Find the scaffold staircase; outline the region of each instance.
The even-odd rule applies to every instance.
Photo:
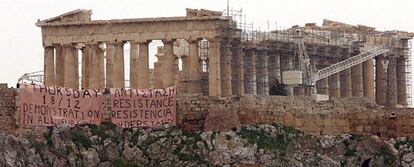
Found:
[[[316,73],[312,74],[311,81],[312,86],[316,85],[316,82],[322,79],[329,77],[329,76],[340,72],[347,69],[364,62],[375,57],[385,53],[389,51],[389,50],[383,47],[379,46],[375,46],[371,47],[365,51],[355,56],[349,58],[343,61],[339,62],[327,67],[317,71]]]

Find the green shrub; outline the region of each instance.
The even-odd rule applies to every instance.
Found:
[[[396,161],[396,158],[386,146],[381,146],[379,152],[379,153],[384,159],[384,164],[387,166],[391,166],[395,165]]]
[[[103,127],[95,125],[89,125],[91,132],[91,133],[94,137],[95,135],[101,138],[101,141],[105,141],[106,139],[110,137],[110,135],[108,135],[106,131]]]
[[[66,150],[66,155],[68,156],[75,151],[74,150],[72,147],[73,146],[68,145],[65,146]]]
[[[88,149],[92,147],[92,143],[86,135],[85,135],[81,132],[75,132],[73,136],[72,135],[72,140],[78,147],[81,146],[85,148],[86,149]]]
[[[52,146],[53,144],[52,137],[51,139],[52,133],[52,129],[48,129],[47,131],[43,133],[43,137],[46,139],[47,143],[47,145]]]

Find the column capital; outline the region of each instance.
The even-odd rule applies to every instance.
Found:
[[[188,58],[190,56],[186,55],[180,55],[179,58]],[[177,57],[178,57],[178,56],[177,55]]]
[[[165,44],[171,44],[175,42],[177,40],[175,39],[162,39],[162,42]]]
[[[75,46],[76,49],[81,49],[86,46],[85,45],[84,43],[77,43]]]
[[[206,39],[210,42],[220,42],[225,39],[222,38],[220,37],[214,37],[212,38],[208,38]]]
[[[55,45],[44,45],[43,48],[46,49],[52,49],[56,47]]]
[[[56,47],[58,45],[54,44],[43,44],[44,49],[45,48]]]
[[[103,52],[104,51],[106,50],[105,45],[104,43],[98,43],[99,50],[100,48]]]
[[[199,44],[197,43],[203,39],[198,38],[194,39],[195,38],[189,38],[191,39],[187,39],[187,42],[190,44]]]

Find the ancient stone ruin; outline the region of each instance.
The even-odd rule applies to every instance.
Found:
[[[380,105],[397,106],[407,106],[410,67],[410,41],[414,34],[400,31],[379,31],[372,27],[361,25],[355,26],[325,19],[321,27],[311,22],[303,26],[294,26],[288,29],[269,32],[251,32],[247,34],[232,17],[225,16],[220,12],[205,10],[187,9],[187,15],[179,17],[103,20],[91,20],[92,10],[77,10],[48,19],[39,21],[35,24],[42,29],[42,39],[45,52],[44,84],[76,88],[110,88],[115,87],[146,88],[161,88],[176,85],[180,93],[199,94],[211,96],[227,96],[248,94],[269,95],[269,88],[275,80],[287,84],[287,95],[305,95],[318,94],[327,95],[331,98],[348,97],[367,97],[374,100]],[[149,43],[153,40],[162,40],[163,45],[158,49],[157,60],[154,64],[154,69],[149,69]],[[126,43],[130,43],[130,82],[125,80],[124,47]],[[311,84],[304,82],[292,82],[297,77],[311,80]],[[182,71],[178,66],[178,60],[182,60]],[[312,94],[312,87],[317,90]],[[81,57],[81,65],[77,60]]]
[[[64,124],[50,127],[19,124],[19,117],[22,89],[8,88],[7,84],[0,84],[0,166],[229,166],[414,166],[414,109],[410,108],[411,70],[410,62],[412,33],[400,31],[379,31],[372,27],[361,25],[352,25],[324,19],[322,26],[311,23],[286,29],[267,32],[247,30],[230,15],[203,9],[186,9],[186,16],[150,18],[101,20],[92,20],[92,11],[79,9],[45,20],[39,20],[35,25],[41,28],[44,51],[44,70],[42,75],[21,77],[30,81],[36,81],[47,85],[79,89],[101,89],[105,98],[97,104],[102,105],[102,122],[97,125],[88,123],[71,127]],[[173,103],[176,110],[176,127],[166,124],[150,128],[123,128],[111,123],[111,97],[105,88],[165,88],[175,86],[178,91],[177,101]],[[156,55],[150,55],[150,46],[153,41],[162,41],[163,46],[156,47]],[[154,69],[150,68],[150,56],[155,56]],[[130,64],[124,64],[127,58]]]

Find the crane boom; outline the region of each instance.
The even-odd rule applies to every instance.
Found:
[[[311,80],[311,84],[315,86],[316,82],[329,76],[340,72],[347,69],[364,62],[377,56],[385,53],[389,51],[389,50],[379,46],[375,46],[373,47],[372,47],[366,51],[342,61],[317,71],[317,72],[312,75]]]

